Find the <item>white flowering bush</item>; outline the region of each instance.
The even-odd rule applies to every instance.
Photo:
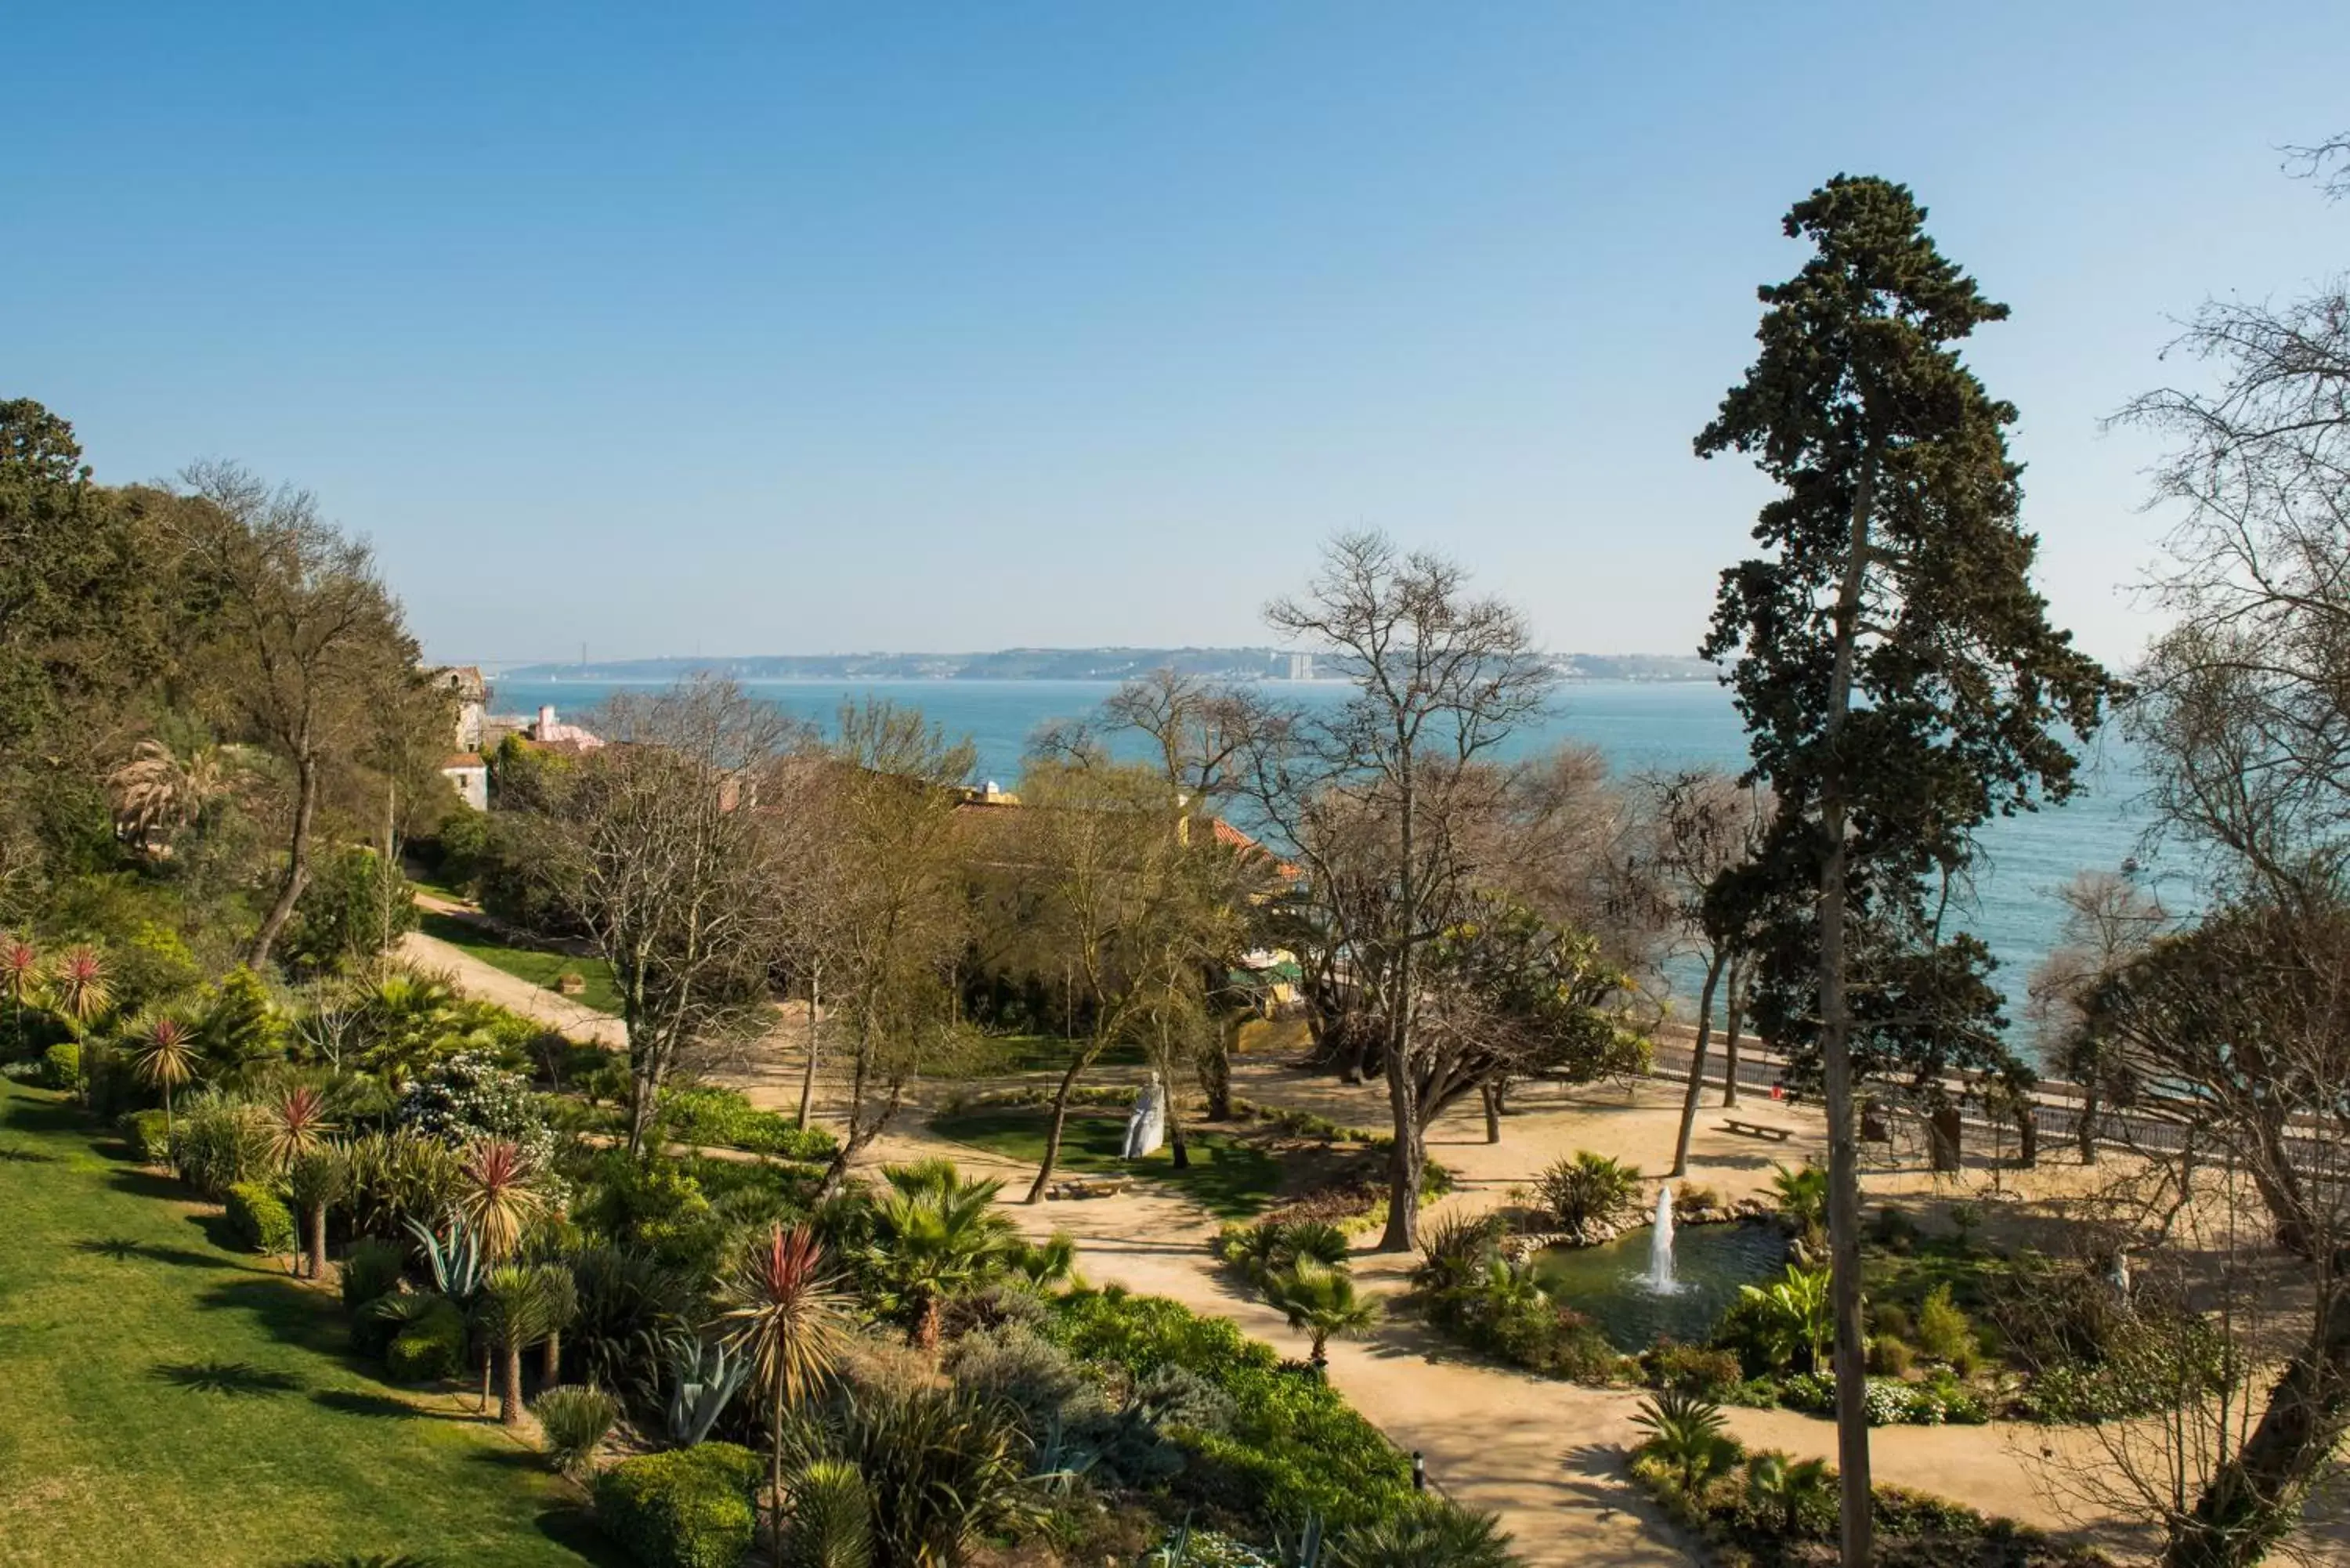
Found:
[[[396,1110],[398,1123],[460,1145],[485,1137],[511,1140],[521,1146],[525,1154],[543,1166],[553,1153],[554,1137],[539,1098],[523,1076],[500,1065],[496,1055],[484,1050],[459,1053],[431,1066],[404,1091]]]
[[[1281,1561],[1266,1550],[1253,1547],[1215,1532],[1183,1529],[1142,1558],[1143,1568],[1281,1568]]]

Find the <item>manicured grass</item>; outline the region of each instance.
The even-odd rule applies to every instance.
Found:
[[[439,1563],[525,1568],[623,1561],[590,1524],[575,1493],[466,1402],[386,1386],[344,1352],[346,1321],[334,1294],[290,1279],[276,1262],[223,1250],[216,1210],[187,1202],[178,1183],[126,1162],[77,1108],[51,1095],[0,1081],[0,1202],[8,1216],[8,1259],[0,1274],[0,1565],[172,1563],[173,1568],[250,1568],[353,1553],[407,1552]]]
[[[1246,1218],[1267,1205],[1281,1178],[1277,1161],[1257,1146],[1220,1134],[1190,1133],[1186,1138],[1191,1167],[1176,1170],[1170,1148],[1164,1147],[1138,1162],[1121,1158],[1127,1112],[1073,1106],[1069,1113],[1057,1169],[1075,1175],[1127,1174],[1169,1185],[1222,1219]],[[1049,1130],[1049,1106],[987,1106],[936,1117],[930,1125],[941,1136],[1032,1163],[1041,1162]]]
[[[1028,1033],[983,1035],[957,1053],[955,1059],[930,1075],[947,1081],[984,1081],[1029,1074],[1061,1073],[1079,1044],[1059,1036]],[[1095,1064],[1107,1066],[1140,1066],[1146,1056],[1139,1044],[1123,1041],[1106,1046]]]
[[[457,947],[471,955],[525,981],[553,991],[556,978],[567,971],[578,972],[586,981],[585,991],[573,999],[594,1010],[618,1015],[621,1004],[609,965],[602,959],[512,945],[502,941],[479,924],[438,912],[422,911],[418,928],[426,935]]]

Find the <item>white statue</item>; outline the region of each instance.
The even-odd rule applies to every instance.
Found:
[[[1157,1150],[1164,1142],[1166,1132],[1166,1113],[1164,1094],[1158,1074],[1154,1071],[1139,1096],[1128,1124],[1122,1157],[1129,1160],[1141,1158]]]

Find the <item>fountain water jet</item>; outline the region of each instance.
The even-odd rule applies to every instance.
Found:
[[[1673,1197],[1671,1184],[1661,1184],[1658,1196],[1651,1238],[1649,1270],[1647,1283],[1651,1292],[1659,1295],[1672,1295],[1678,1291],[1673,1255],[1674,1230]]]

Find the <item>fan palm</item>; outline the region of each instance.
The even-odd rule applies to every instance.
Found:
[[[1828,1497],[1833,1478],[1825,1459],[1794,1460],[1783,1453],[1770,1451],[1754,1456],[1748,1465],[1746,1480],[1748,1496],[1758,1509],[1776,1509],[1781,1512],[1784,1535],[1790,1542],[1802,1538],[1802,1514],[1814,1500]]]
[[[1015,1225],[993,1207],[1003,1184],[994,1179],[964,1179],[944,1160],[885,1169],[886,1188],[874,1206],[872,1262],[889,1294],[911,1316],[909,1342],[929,1351],[937,1348],[944,1302],[1001,1275],[1015,1258],[1019,1243]]]
[[[521,1145],[510,1139],[483,1138],[469,1147],[464,1156],[455,1203],[456,1211],[464,1219],[487,1259],[499,1262],[513,1256],[528,1224],[545,1211],[547,1205],[536,1161]]]
[[[285,1166],[289,1192],[307,1228],[307,1272],[312,1279],[323,1279],[327,1251],[327,1225],[329,1208],[350,1192],[353,1166],[345,1149],[321,1137],[295,1156]]]
[[[111,1005],[112,998],[102,957],[95,949],[84,943],[69,949],[56,961],[49,976],[49,989],[55,1009],[78,1033],[105,1013]]]
[[[107,782],[114,801],[118,832],[143,848],[149,845],[157,827],[169,831],[195,819],[223,791],[225,774],[218,749],[201,745],[183,759],[161,740],[140,741],[129,760],[109,775]]]
[[[1425,1498],[1391,1519],[1349,1530],[1339,1540],[1333,1559],[1339,1568],[1512,1568],[1518,1561],[1509,1549],[1512,1538],[1492,1514],[1471,1511],[1449,1501]]]
[[[192,1033],[174,1017],[159,1014],[136,1037],[132,1047],[133,1069],[140,1081],[160,1090],[163,1100],[168,1141],[172,1127],[172,1093],[193,1080],[200,1058]]]
[[[1309,1335],[1311,1365],[1319,1371],[1327,1367],[1326,1344],[1332,1337],[1353,1338],[1366,1334],[1381,1318],[1380,1303],[1358,1293],[1353,1278],[1344,1271],[1303,1260],[1293,1268],[1269,1279],[1265,1287],[1267,1302],[1284,1314],[1292,1326]]]
[[[784,1422],[787,1408],[828,1371],[837,1359],[845,1339],[848,1297],[833,1288],[824,1266],[823,1248],[806,1225],[788,1231],[778,1222],[764,1241],[747,1251],[720,1289],[726,1343],[747,1357],[753,1375],[768,1397],[772,1501],[778,1550],[783,1538]]]
[[[1672,1469],[1685,1495],[1694,1498],[1707,1481],[1727,1471],[1738,1459],[1738,1447],[1729,1436],[1719,1405],[1677,1390],[1665,1390],[1648,1397],[1632,1418],[1633,1423],[1652,1434],[1641,1447]]]

